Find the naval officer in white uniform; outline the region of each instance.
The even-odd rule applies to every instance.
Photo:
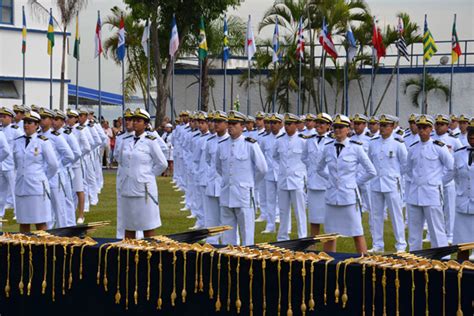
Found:
[[[350,120],[346,115],[336,114],[333,124],[335,140],[326,143],[323,153],[323,159],[319,160],[317,167],[317,172],[324,178],[328,180],[328,184],[325,197],[326,203],[326,211],[324,225],[326,233],[339,233],[346,236],[353,236],[357,253],[366,254],[367,248],[362,225],[362,215],[356,204],[360,204],[360,199],[358,195],[357,187],[366,183],[376,176],[376,171],[374,167],[363,148],[362,143],[354,140],[349,140],[348,135],[350,131]],[[331,241],[324,244],[324,250],[332,252],[336,251],[336,241]],[[359,172],[361,166],[364,172]]]
[[[32,111],[25,113],[24,122],[24,128],[25,134],[15,140],[13,152],[16,171],[16,186],[15,188],[17,221],[20,225],[20,232],[24,233],[30,231],[30,224],[36,224],[36,230],[47,230],[47,223],[52,220],[51,201],[51,191],[49,185],[49,181],[53,176],[57,174],[59,167],[59,162],[52,145],[46,136],[38,136],[37,131],[41,119],[38,113]]]

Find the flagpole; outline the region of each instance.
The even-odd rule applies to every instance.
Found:
[[[150,100],[151,96],[150,93],[151,77],[150,72],[151,74],[150,67],[150,41],[149,30],[148,28],[147,45],[147,100],[146,105],[147,103],[146,109],[149,113],[150,111]],[[147,21],[147,25],[151,25],[148,23],[148,19]],[[174,120],[170,121],[173,122],[173,121]]]
[[[250,113],[250,86],[251,68],[251,61],[249,58],[248,63],[248,79],[247,96],[247,113],[245,114],[249,115]]]
[[[53,47],[51,47],[50,64],[50,94],[49,107],[52,111],[53,107],[53,97],[52,93],[53,87]]]
[[[172,124],[174,121],[174,83],[175,67],[175,63],[174,56],[171,56],[172,70],[171,90],[170,111],[171,112],[170,114]]]
[[[299,73],[298,90],[297,108],[297,115],[300,115],[301,97],[301,76],[302,66],[301,57],[300,55],[299,62]]]
[[[374,82],[375,64],[375,49],[376,48],[372,47],[372,56],[371,60],[372,64],[371,71],[371,87],[370,91],[369,116],[373,115],[373,94]]]
[[[226,89],[227,71],[227,63],[228,62],[224,61],[224,74],[223,91],[223,110],[225,113],[226,109]]]
[[[423,57],[423,68],[422,87],[422,104],[421,108],[422,110],[422,114],[426,114],[425,102],[426,98],[426,93],[425,88],[426,88],[425,84],[426,78],[426,62],[424,56]],[[427,14],[425,14],[425,26],[426,24],[427,18]]]
[[[122,76],[122,130],[125,131],[125,122],[124,118],[125,106],[125,84],[124,80],[125,76],[124,64],[124,60],[123,58],[121,62],[122,70],[121,74]],[[100,59],[100,56],[99,57]]]
[[[77,58],[76,61],[76,97],[75,108],[77,111],[78,107],[79,99],[78,93],[79,81],[79,58]]]
[[[349,52],[350,51],[346,50],[346,61],[344,75],[344,95],[345,107],[345,111],[344,111],[346,116],[349,115],[349,109],[348,90],[348,76],[349,58]]]
[[[451,60],[451,70],[450,83],[449,100],[449,114],[452,114],[453,109],[452,106],[452,91],[453,85],[454,67],[454,63],[452,59]],[[456,23],[456,14],[454,14],[454,26]],[[452,40],[453,42],[453,39]]]
[[[325,102],[325,70],[326,58],[326,54],[324,53],[324,49],[323,47],[322,65],[322,69],[321,88],[321,100],[320,111],[322,114],[323,110],[323,105]]]
[[[400,74],[400,52],[401,51],[397,50],[397,62],[396,85],[396,115],[398,118],[400,113],[399,94],[400,82],[399,78]]]
[[[102,113],[102,107],[101,88],[101,53],[99,53],[98,58],[98,99],[99,103],[98,108],[98,112],[99,122],[101,121]],[[100,10],[98,10],[98,16],[100,19]],[[122,76],[122,86],[124,78],[122,74]],[[122,63],[122,69],[123,67],[123,61]],[[122,109],[122,113],[124,110],[125,109]]]
[[[25,105],[26,105],[26,98],[25,87],[26,75],[25,77],[26,71],[26,63],[25,59],[26,51],[26,42],[21,45],[25,45],[24,49],[23,50],[22,62],[23,66],[23,70],[22,87],[23,92],[22,95],[22,104]],[[22,6],[23,19],[25,17],[24,6]],[[25,32],[26,30],[26,23],[23,27],[25,28]],[[24,40],[22,41],[26,41],[26,37],[22,39]]]
[[[272,113],[275,113],[276,98],[277,94],[278,85],[276,82],[275,88],[273,93],[272,108]],[[277,62],[274,62],[274,68],[275,78],[278,78],[277,67],[278,67]]]
[[[201,83],[202,73],[202,62],[200,57],[199,59],[199,83],[198,100],[198,111],[202,110],[201,109],[201,93],[202,95],[201,89],[202,81]]]

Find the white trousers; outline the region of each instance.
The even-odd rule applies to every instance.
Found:
[[[275,231],[275,224],[276,216],[278,213],[278,206],[277,185],[277,181],[265,180],[266,199],[267,203],[266,208],[267,208],[266,215],[266,219],[267,223],[266,226],[266,230],[271,231]]]
[[[447,236],[448,240],[452,240],[453,236],[453,232],[455,215],[455,211],[456,205],[455,206],[456,192],[454,183],[444,187],[443,190],[443,209],[445,225],[445,229]]]
[[[198,185],[197,184],[196,189],[197,194],[195,194],[195,210],[194,210],[196,217],[197,221],[197,225],[200,227],[204,227],[205,225],[205,219],[204,202],[205,196],[206,186]]]
[[[11,204],[15,209],[15,172],[12,170],[8,171],[0,171],[0,217],[3,217],[5,214],[6,205]]]
[[[50,191],[51,203],[51,208],[54,220],[53,227],[58,228],[67,227],[66,204],[66,193],[62,187],[51,187]]]
[[[432,248],[448,246],[447,236],[445,231],[444,216],[442,206],[419,206],[411,204],[407,204],[408,222],[409,236],[408,240],[410,251],[418,250],[422,249],[422,240],[424,219],[427,223],[431,241]]]
[[[230,208],[221,206],[221,212],[220,216],[221,224],[231,226],[233,229],[224,232],[222,236],[222,243],[225,244],[238,245],[238,235],[240,231],[242,245],[244,246],[253,245],[254,243],[255,221],[253,208]]]
[[[289,240],[289,236],[291,219],[291,207],[293,207],[295,214],[297,224],[298,238],[302,238],[307,237],[307,220],[305,206],[305,194],[303,189],[291,190],[282,190],[278,189],[278,201],[280,212],[280,223],[277,238],[278,241]]]
[[[390,192],[381,192],[371,191],[371,210],[373,229],[373,247],[378,250],[384,250],[384,217],[385,207],[387,207],[389,215],[391,219],[394,235],[396,242],[395,246],[397,251],[402,251],[406,250],[407,242],[406,244],[402,206],[402,201],[400,193],[396,191]]]
[[[258,191],[258,196],[260,212],[260,216],[265,220],[267,220],[267,206],[266,187],[266,182],[265,180],[261,180],[257,185]]]
[[[220,216],[219,197],[207,196],[207,194],[204,198],[204,227],[214,227],[220,225]],[[219,244],[220,236],[211,236],[206,239],[206,242],[210,244]]]
[[[370,191],[369,184],[365,184],[358,186],[361,197],[362,210],[370,212],[371,210],[371,206]]]

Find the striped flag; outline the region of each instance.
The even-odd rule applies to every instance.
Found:
[[[437,46],[433,37],[428,27],[427,18],[425,14],[424,28],[423,43],[424,62],[428,62],[431,58],[437,51]]]
[[[124,60],[125,54],[125,27],[123,15],[122,14],[120,21],[118,34],[118,38],[117,55],[119,60],[122,61]]]
[[[348,26],[346,36],[348,47],[347,51],[348,59],[349,62],[352,62],[355,57],[357,53],[357,46],[355,38],[350,25],[348,22]]]
[[[144,51],[146,57],[148,57],[148,53],[149,47],[148,42],[150,34],[149,20],[147,19],[143,32],[141,42],[142,47]]]
[[[204,19],[202,15],[201,17],[199,27],[199,44],[198,55],[200,60],[204,60],[207,56],[208,52],[207,42],[205,30]]]
[[[78,19],[78,15],[76,18],[76,30],[74,46],[73,57],[78,60],[79,60],[80,44],[79,28]]]
[[[48,55],[52,55],[55,42],[54,33],[54,26],[53,22],[52,9],[50,9],[50,16],[47,33],[48,44],[47,51]]]
[[[101,39],[101,25],[100,12],[98,12],[98,16],[95,33],[95,58],[96,58],[101,55],[103,51]]]
[[[253,31],[251,25],[251,16],[249,15],[247,27],[246,39],[245,46],[245,51],[247,55],[248,61],[250,61],[256,52],[256,48]]]
[[[170,56],[175,56],[176,53],[179,47],[179,37],[178,30],[176,22],[175,16],[173,13],[172,23],[171,34],[169,48],[169,52]]]
[[[407,46],[403,36],[404,30],[403,22],[401,18],[399,17],[397,28],[398,38],[395,43],[395,44],[400,55],[407,59],[409,62],[409,55],[407,50]]]
[[[22,31],[22,53],[25,54],[26,52],[26,42],[27,32],[26,19],[24,7],[23,5],[22,10],[22,24],[23,22]]]
[[[280,56],[279,37],[278,18],[277,16],[276,19],[275,28],[274,30],[272,43],[273,47],[272,58],[272,62],[274,62],[274,63],[279,61],[281,56]]]
[[[331,34],[328,32],[327,25],[324,17],[323,21],[322,30],[319,39],[320,44],[322,45],[324,49],[332,58],[336,59],[338,56],[335,45],[334,44],[331,37]]]
[[[304,46],[305,42],[304,37],[302,23],[302,17],[300,17],[298,30],[297,39],[297,45],[296,49],[297,59],[300,60],[304,60]]]
[[[452,64],[456,63],[461,55],[462,55],[462,53],[458,38],[456,28],[456,21],[453,22],[452,35]]]
[[[223,49],[223,61],[226,62],[227,62],[230,56],[229,42],[228,37],[228,30],[227,19],[225,15],[224,17],[224,26]]]

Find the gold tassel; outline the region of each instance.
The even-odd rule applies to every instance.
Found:
[[[85,244],[81,246],[80,257],[79,274],[79,279],[82,280],[83,276],[83,258],[84,248],[88,245],[86,244]]]
[[[195,270],[195,284],[194,293],[197,293],[198,291],[199,281],[199,261],[200,251],[199,253],[196,249],[196,253]]]
[[[108,244],[106,242],[99,247],[98,260],[97,277],[97,285],[100,285],[101,267],[101,258],[102,248]]]
[[[324,295],[323,293],[324,300],[324,304],[326,307],[327,303],[327,288],[328,270],[328,264],[333,260],[326,260],[325,265],[325,272],[324,289]],[[337,267],[336,268],[337,270]]]
[[[21,241],[20,246],[20,253],[21,257],[20,264],[20,274],[19,289],[20,295],[23,295],[24,293],[24,285],[23,281],[24,267],[24,255],[25,251],[23,243]]]
[[[345,308],[347,304],[348,300],[347,287],[346,278],[347,268],[350,263],[352,263],[353,260],[352,259],[348,259],[348,260],[345,264],[344,269],[343,284],[344,288],[343,290],[343,294],[341,298],[343,306],[343,308]]]
[[[399,293],[400,285],[399,274],[399,270],[397,267],[395,270],[395,280],[396,298],[396,316],[399,316],[400,312],[399,311]]]
[[[338,304],[339,302],[339,297],[340,293],[339,286],[339,275],[340,265],[341,265],[343,261],[339,261],[336,265],[336,272],[335,270],[336,277],[335,294],[334,292],[335,298],[335,303]]]
[[[282,315],[281,314],[281,295],[282,297],[281,290],[281,261],[282,260],[278,259],[278,264],[277,268],[278,274],[278,309],[277,307],[278,316]]]
[[[236,301],[235,303],[238,315],[240,312],[240,311],[242,304],[240,298],[240,277],[239,279],[240,271],[240,257],[241,256],[237,257],[236,277],[236,290],[237,292],[236,297]]]
[[[66,279],[66,272],[67,254],[67,245],[63,245],[63,262],[62,279],[62,295],[65,295]]]
[[[312,260],[311,262],[310,275],[310,299],[308,303],[310,312],[311,311],[314,311],[315,306],[314,293],[314,265],[316,261]]]
[[[461,267],[458,272],[457,274],[458,286],[458,307],[457,311],[456,316],[463,316],[462,306],[461,301],[462,295],[461,297],[462,287],[462,281],[463,267]]]
[[[362,303],[362,316],[365,316],[365,310],[366,292],[366,287],[365,283],[366,279],[366,265],[365,262],[362,266]]]
[[[159,271],[159,292],[157,302],[157,309],[160,310],[161,310],[162,306],[162,280],[162,251],[160,251],[159,254],[159,263],[158,267]]]
[[[415,293],[415,280],[414,269],[411,270],[412,281],[411,298],[412,316],[414,316],[415,310],[415,297],[414,299]]]
[[[47,284],[47,245],[45,241],[44,246],[44,269],[42,285],[42,292],[43,296],[46,292]]]
[[[376,282],[376,266],[375,263],[372,267],[372,315],[375,316],[375,300]]]
[[[176,263],[177,259],[176,254],[176,250],[174,250],[173,253],[173,259],[172,263],[173,269],[173,289],[171,295],[171,304],[174,308],[175,304],[175,301],[177,296],[176,291]]]
[[[302,262],[302,267],[301,271],[302,281],[302,302],[300,307],[302,314],[302,316],[305,316],[306,314],[307,307],[305,303],[305,295],[306,281],[305,276],[306,278],[306,271],[305,260],[303,257]]]
[[[386,310],[386,287],[387,283],[386,278],[386,269],[387,268],[383,267],[382,285],[383,293],[383,316],[385,316],[387,315]]]
[[[53,250],[52,267],[52,289],[51,293],[52,297],[52,301],[55,302],[55,273],[56,257],[56,244],[53,244]]]
[[[119,247],[117,247],[117,282],[115,298],[115,304],[120,304],[121,297],[120,288],[120,281],[121,263],[121,248]]]
[[[288,303],[287,316],[292,316],[293,314],[291,300],[292,294],[291,296],[292,284],[292,259],[290,259],[289,263],[288,282]]]
[[[10,296],[10,289],[11,291],[10,282],[10,242],[8,242],[7,247],[7,276],[5,288],[5,294],[6,298],[9,298]]]
[[[428,269],[426,269],[425,272],[424,277],[425,275],[425,312],[426,316],[429,316],[429,278]]]
[[[33,245],[29,244],[29,278],[27,288],[27,295],[30,296],[31,292],[33,275],[34,271],[33,259],[32,246]]]
[[[199,280],[199,292],[203,292],[204,290],[203,273],[203,269],[204,253],[201,253],[200,269]]]
[[[230,311],[231,301],[231,295],[230,295],[232,279],[231,281],[231,268],[230,255],[227,255],[228,261],[228,283],[227,300],[227,311]]]
[[[103,279],[103,283],[105,292],[108,292],[108,279],[107,275],[108,265],[108,253],[109,251],[112,247],[112,245],[111,245],[106,248],[104,256],[104,266]]]
[[[139,254],[138,249],[136,249],[135,254],[134,263],[135,261],[135,280],[134,299],[134,304],[137,305],[138,303],[138,270],[139,258]]]
[[[253,304],[253,260],[254,259],[250,258],[249,278],[249,308],[250,316],[253,316],[254,305]]]
[[[147,301],[151,300],[150,299],[150,287],[151,279],[150,281],[151,269],[151,265],[150,260],[152,256],[152,252],[151,251],[147,251]]]
[[[213,285],[213,260],[214,252],[210,252],[210,261],[209,284],[209,298],[212,299],[213,299],[214,294]]]
[[[183,303],[187,302],[186,301],[187,292],[186,289],[187,271],[187,252],[185,249],[183,252],[183,288],[181,292],[182,300]]]
[[[266,314],[266,259],[264,258],[262,258],[262,290],[263,300],[262,305],[263,313],[262,311],[263,316],[267,315]]]
[[[128,310],[129,296],[129,268],[130,270],[129,263],[129,248],[127,248],[126,255],[126,274],[125,283],[126,287],[125,292],[126,290],[125,300],[125,304],[126,310]],[[100,249],[98,250],[100,251]],[[98,253],[100,254],[100,252]]]
[[[74,249],[75,245],[72,245],[70,250],[69,267],[68,287],[69,291],[72,287],[73,277],[72,269],[73,257],[74,253]]]
[[[217,296],[215,306],[216,311],[219,312],[221,309],[222,303],[221,305],[220,294],[220,287],[221,269],[221,254],[220,252],[218,257],[217,274],[218,272],[217,277],[218,281],[217,288]]]

